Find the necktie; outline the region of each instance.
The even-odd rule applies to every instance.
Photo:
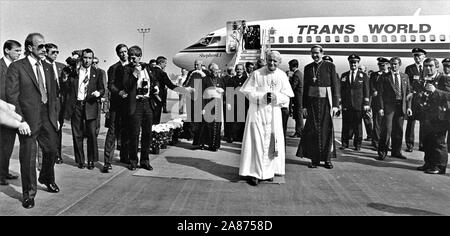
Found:
[[[354,81],[354,71],[352,71],[351,77],[351,81],[350,81],[352,85]]]
[[[88,86],[89,78],[88,71],[86,71],[86,74],[84,79],[83,82],[85,84],[84,91],[84,98],[86,98],[87,94]]]
[[[41,64],[39,60],[36,64],[36,70],[39,87],[39,88],[41,95],[41,99],[42,103],[46,104],[48,100],[47,94],[44,83],[44,80],[40,70]]]
[[[419,65],[419,75],[422,75],[423,74],[423,70],[422,65]]]
[[[397,98],[401,97],[400,90],[399,78],[397,73],[395,73],[395,82],[394,80],[395,84],[395,93]]]

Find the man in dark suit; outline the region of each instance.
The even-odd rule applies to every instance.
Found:
[[[138,143],[140,134],[142,131],[141,140],[141,145],[140,168],[142,168],[150,171],[154,169],[149,162],[149,151],[152,140],[152,128],[155,109],[161,109],[161,107],[156,105],[156,101],[155,100],[159,92],[158,83],[148,64],[140,63],[142,52],[139,46],[131,46],[128,51],[129,59],[130,63],[124,67],[124,75],[123,80],[124,90],[128,96],[127,103],[127,113],[131,122],[129,139],[130,155],[130,170],[136,170],[138,161],[137,152],[138,154]]]
[[[63,82],[63,86],[67,97],[66,116],[71,118],[72,132],[75,156],[75,160],[81,170],[85,167],[85,158],[83,144],[84,137],[87,136],[87,157],[88,161],[87,168],[91,170],[94,168],[94,162],[98,162],[98,149],[96,131],[100,98],[104,95],[104,85],[101,71],[91,66],[94,57],[94,53],[90,48],[82,50],[81,66],[71,74],[67,76]]]
[[[128,64],[128,47],[124,44],[120,44],[116,46],[116,53],[119,58],[119,61],[108,68],[108,88],[110,92],[109,121],[105,143],[104,158],[105,163],[102,172],[106,173],[112,168],[111,165],[114,154],[116,139],[121,140],[120,157],[120,162],[129,164],[128,149],[128,135],[129,125],[125,102],[127,95],[124,90],[123,81],[124,66]]]
[[[371,105],[373,122],[372,139],[372,144],[377,150],[379,142],[381,130],[381,124],[382,118],[379,113],[380,107],[378,96],[378,92],[381,80],[381,76],[385,73],[389,73],[389,61],[387,58],[379,57],[377,59],[378,63],[379,71],[371,74],[369,79],[371,99]]]
[[[242,86],[247,79],[247,75],[242,64],[237,64],[235,67],[235,73],[237,74],[227,81],[226,81],[224,85],[226,89],[224,100],[225,100],[226,111],[224,115],[225,121],[224,126],[226,130],[225,133],[229,135],[225,139],[229,143],[236,141],[241,143],[243,138],[245,127],[246,118],[249,106],[249,100],[244,94],[239,91]]]
[[[410,116],[412,115],[411,104],[411,98],[412,93],[407,75],[400,72],[401,60],[399,57],[394,57],[390,59],[391,71],[382,75],[378,92],[378,96],[380,107],[379,114],[384,117],[382,119],[381,134],[378,150],[378,156],[379,160],[384,160],[387,154],[389,142],[389,137],[392,139],[392,145],[391,156],[402,159],[406,159],[406,157],[402,155],[401,150],[403,134],[403,123],[405,115]]]
[[[294,98],[291,98],[291,102],[292,114],[293,118],[295,121],[295,133],[290,137],[301,137],[301,133],[303,128],[303,117],[302,113],[303,105],[302,107],[303,89],[303,76],[302,72],[298,69],[299,65],[298,60],[294,59],[289,62],[289,68],[291,72],[294,72],[290,78],[290,82],[292,89],[294,93]]]
[[[55,73],[55,79],[57,83],[58,87],[58,95],[57,93],[58,100],[58,104],[60,107],[60,111],[58,115],[58,120],[61,127],[58,131],[58,135],[57,152],[55,164],[59,164],[64,163],[61,155],[62,143],[62,128],[64,121],[64,116],[65,98],[60,91],[60,84],[61,80],[62,72],[65,66],[65,64],[56,61],[59,51],[57,45],[51,43],[47,43],[45,47],[46,49],[46,62],[51,65]]]
[[[160,93],[163,93],[159,96],[161,99],[161,101],[156,101],[158,105],[156,108],[154,115],[154,120],[153,124],[159,124],[161,119],[161,110],[163,107],[165,102],[164,97],[167,97],[167,94],[164,94],[164,91],[167,91],[166,87],[178,93],[185,93],[186,90],[182,87],[176,85],[172,83],[172,82],[165,71],[164,70],[167,64],[167,58],[163,57],[164,56],[160,56],[156,58],[157,63],[155,67],[149,67],[152,72],[156,77],[158,81],[158,85]]]
[[[408,75],[410,84],[412,89],[412,93],[417,93],[420,89],[418,83],[420,77],[423,73],[423,62],[426,56],[426,51],[420,48],[413,48],[412,52],[415,63],[407,66],[404,72]],[[406,149],[407,152],[412,152],[413,150],[415,136],[414,134],[415,124],[417,119],[414,113],[412,117],[408,117],[405,135]],[[419,129],[419,151],[423,151],[422,147],[422,143],[423,139],[421,135],[421,129]]]
[[[361,150],[362,138],[362,122],[363,112],[366,112],[370,110],[369,103],[369,77],[363,72],[357,69],[361,58],[355,54],[351,54],[348,58],[350,70],[342,74],[341,79],[341,95],[342,117],[342,149],[348,148],[350,139],[354,136],[353,146],[356,151]]]
[[[45,44],[44,37],[38,33],[32,33],[27,36],[24,46],[27,57],[12,63],[7,72],[6,91],[7,102],[13,104],[16,108],[16,112],[23,117],[25,126],[19,127],[19,134],[20,146],[19,157],[21,168],[21,174],[23,197],[23,207],[28,208],[34,207],[34,198],[37,192],[36,173],[36,139],[43,152],[43,160],[42,167],[38,179],[40,183],[46,185],[48,192],[59,192],[59,189],[55,182],[54,167],[57,150],[56,146],[57,140],[57,131],[59,127],[58,121],[57,86],[53,69],[48,63],[42,62],[45,52]]]
[[[0,126],[0,185],[8,185],[7,180],[17,179],[19,176],[9,173],[9,164],[11,156],[13,151],[17,130],[18,129],[9,128],[5,126]],[[4,57],[0,59],[0,99],[4,101],[6,100],[6,78],[7,70],[10,64],[15,61],[19,59],[22,50],[20,43],[14,40],[6,40],[3,47]]]

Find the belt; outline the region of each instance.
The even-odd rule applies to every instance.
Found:
[[[76,103],[78,105],[84,105],[85,103],[85,101],[77,100]]]
[[[308,96],[312,97],[325,98],[327,97],[327,90],[331,90],[331,87],[327,87],[311,86],[308,91]]]

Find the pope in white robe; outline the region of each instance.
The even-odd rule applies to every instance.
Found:
[[[276,175],[285,175],[285,146],[282,122],[282,117],[281,108],[283,104],[289,103],[290,97],[294,96],[289,80],[285,72],[277,68],[281,61],[281,55],[276,51],[271,51],[267,57],[267,66],[254,71],[250,77],[243,85],[240,91],[246,95],[250,101],[250,105],[247,116],[241,152],[239,175],[250,177],[250,185],[257,185],[258,181],[271,179]],[[270,103],[267,102],[268,91],[272,94]]]

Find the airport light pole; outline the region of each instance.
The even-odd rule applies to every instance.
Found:
[[[142,49],[142,57],[143,59],[144,52],[145,36],[145,34],[150,32],[150,28],[138,28],[137,31],[142,34],[143,38]]]

